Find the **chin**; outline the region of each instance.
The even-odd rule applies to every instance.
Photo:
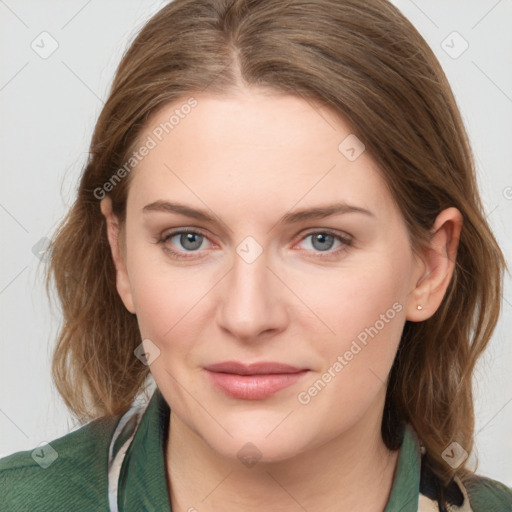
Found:
[[[211,440],[210,447],[225,458],[238,461],[244,466],[251,468],[256,465],[269,464],[291,459],[306,448],[302,443],[297,440],[288,438],[286,442],[280,437],[270,440],[263,437],[245,435],[236,436],[228,442],[218,439]]]
[[[312,447],[320,432],[311,432],[303,422],[298,426],[295,421],[291,421],[291,416],[283,421],[290,410],[286,410],[278,414],[274,413],[263,418],[261,413],[257,416],[238,413],[236,419],[224,417],[223,425],[229,433],[228,435],[224,430],[205,428],[204,422],[197,432],[214,451],[229,459],[237,459],[248,467],[252,467],[255,461],[259,463],[269,463],[287,460]]]

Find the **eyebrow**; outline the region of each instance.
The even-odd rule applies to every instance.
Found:
[[[333,215],[351,213],[359,213],[374,217],[374,213],[367,209],[342,202],[337,202],[321,206],[307,208],[287,213],[281,217],[276,224],[292,224],[307,220],[325,218]],[[162,200],[158,200],[143,207],[143,213],[154,212],[163,212],[174,213],[193,218],[204,222],[215,223],[216,221],[215,217],[210,214],[205,210],[196,209],[180,203],[172,202]]]

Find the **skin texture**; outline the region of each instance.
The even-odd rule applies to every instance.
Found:
[[[233,96],[195,95],[198,105],[132,170],[125,225],[121,226],[113,214],[109,197],[101,202],[117,272],[117,288],[126,308],[137,316],[142,338],[150,340],[161,351],[149,368],[172,411],[166,458],[171,504],[174,511],[247,510],[384,510],[393,480],[398,452],[389,452],[382,442],[380,431],[387,379],[406,320],[423,321],[432,315],[441,303],[453,271],[462,218],[455,207],[442,211],[436,220],[431,247],[418,257],[411,249],[405,223],[379,171],[367,151],[351,162],[337,147],[351,132],[350,126],[334,114],[299,97],[270,94],[262,90],[243,89]],[[211,385],[202,367],[226,360],[281,362],[310,370],[299,382],[263,400],[245,400],[228,397]],[[354,212],[287,225],[278,224],[281,215],[304,208],[324,205],[340,200],[371,211],[373,216]],[[142,211],[145,206],[159,200],[178,202],[207,211],[217,219],[213,224],[169,212]],[[250,235],[263,251],[251,264],[237,253],[237,247]],[[192,228],[205,238],[196,238],[198,250],[177,235],[162,243],[156,243],[177,228]],[[178,104],[167,105],[148,121],[141,141],[172,114]],[[378,332],[349,359],[344,356],[361,333],[373,325]],[[236,456],[248,442],[257,448],[260,460],[250,468]],[[315,244],[313,235],[327,231],[351,239],[350,246],[337,239]],[[331,380],[313,396],[307,390],[330,369]],[[189,259],[171,257],[166,248],[188,255]],[[339,355],[345,362],[341,371],[333,369]]]

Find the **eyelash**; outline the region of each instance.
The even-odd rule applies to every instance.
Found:
[[[313,257],[326,258],[337,256],[343,252],[347,251],[349,247],[353,247],[353,242],[352,237],[344,236],[329,230],[316,230],[314,231],[310,231],[300,238],[299,242],[301,242],[310,236],[317,234],[321,234],[331,236],[340,241],[342,245],[338,249],[325,251],[315,251],[319,253]],[[183,251],[176,251],[164,245],[170,239],[177,235],[188,233],[196,234],[201,236],[204,238],[208,238],[201,231],[196,228],[192,229],[188,228],[181,228],[181,229],[168,233],[156,242],[162,245],[163,250],[169,254],[174,258],[179,259],[192,259],[196,257],[192,255],[195,251],[187,251],[192,254],[190,256],[183,255]]]

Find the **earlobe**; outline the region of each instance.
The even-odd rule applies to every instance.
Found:
[[[438,216],[432,228],[432,237],[429,246],[423,253],[422,266],[420,277],[410,295],[407,307],[406,320],[418,322],[430,318],[437,310],[442,302],[452,278],[455,267],[457,252],[463,220],[461,213],[458,209],[452,207],[442,211]]]
[[[125,261],[120,246],[120,237],[121,231],[119,221],[113,212],[111,198],[107,196],[101,200],[100,205],[101,211],[106,221],[106,225],[107,235],[116,272],[116,288],[125,306],[131,313],[135,313],[135,310],[131,288]]]

